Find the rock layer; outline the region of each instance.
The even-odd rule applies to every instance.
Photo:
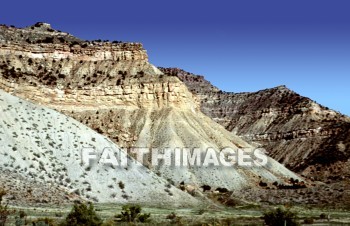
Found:
[[[160,68],[165,74],[179,77],[187,86],[192,93],[196,95],[201,103],[201,111],[233,133],[248,141],[260,144],[268,151],[270,156],[284,164],[290,169],[313,179],[325,181],[343,180],[345,178],[350,178],[349,170],[350,146],[350,118],[320,105],[308,98],[301,96],[284,86],[248,93],[230,93],[222,91],[212,85],[201,76],[195,75],[176,68]]]

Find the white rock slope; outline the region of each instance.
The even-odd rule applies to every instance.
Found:
[[[0,90],[0,172],[9,171],[23,176],[30,180],[43,182],[55,186],[60,186],[92,200],[102,202],[114,202],[118,203],[133,202],[157,205],[190,205],[199,203],[193,197],[168,184],[166,180],[159,177],[132,159],[126,168],[114,168],[97,165],[87,168],[81,164],[81,151],[83,147],[92,147],[100,150],[104,147],[109,147],[116,151],[118,147],[108,139],[76,121],[53,110],[37,106],[6,93]]]

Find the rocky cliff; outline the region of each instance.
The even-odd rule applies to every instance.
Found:
[[[350,167],[350,118],[320,105],[308,98],[301,96],[284,86],[248,93],[228,93],[220,90],[212,85],[201,76],[195,75],[176,68],[159,68],[167,75],[179,77],[187,86],[191,92],[197,96],[201,103],[201,111],[233,133],[248,141],[260,144],[269,151],[269,155],[285,165],[290,169],[300,173],[307,177],[318,180],[327,181],[342,180],[349,177]]]
[[[53,30],[49,25],[40,23],[29,28],[22,29],[2,27],[0,51],[0,88],[11,94],[33,102],[59,111],[90,127],[99,133],[108,137],[121,147],[137,147],[165,149],[186,148],[200,148],[201,154],[205,154],[207,148],[215,148],[217,152],[225,147],[229,147],[237,151],[239,147],[252,149],[255,147],[225,129],[200,112],[198,100],[176,76],[166,76],[158,69],[148,62],[148,57],[141,44],[116,42],[84,41],[72,38],[68,34]],[[302,179],[269,157],[267,165],[255,167],[201,167],[193,166],[179,167],[167,166],[163,163],[156,166],[144,162],[149,169],[178,186],[182,183],[198,188],[203,185],[209,185],[214,188],[223,187],[232,190],[238,190],[248,187],[256,187],[262,180],[270,183],[277,182],[283,184],[288,184],[290,178]],[[26,37],[21,37],[28,29],[36,39],[27,41]],[[9,31],[20,35],[8,36]],[[100,199],[107,197],[101,195]]]
[[[67,110],[69,106],[76,110],[80,107],[84,109],[88,108],[92,109],[125,105],[138,107],[147,105],[153,107],[188,105],[197,108],[196,104],[191,100],[192,96],[176,77],[163,77],[161,72],[148,62],[148,55],[140,43],[102,42],[93,42],[73,41],[71,36],[66,37],[66,33],[56,31],[50,28],[52,32],[43,32],[41,28],[50,26],[41,24],[33,26],[35,30],[1,27],[0,33],[4,44],[0,45],[0,66],[1,74],[0,83],[3,89],[10,93],[16,91],[17,96],[22,96],[57,109],[63,108]],[[32,42],[28,43],[19,34],[24,32],[32,32],[34,37],[38,36],[51,41],[43,43]],[[61,37],[65,37],[64,42],[60,43],[54,42]],[[15,33],[9,41],[7,33]]]

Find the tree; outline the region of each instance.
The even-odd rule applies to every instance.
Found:
[[[98,226],[102,225],[102,221],[100,217],[96,214],[93,204],[91,202],[88,207],[86,204],[82,203],[83,204],[79,204],[75,203],[71,211],[68,215],[66,219],[66,224],[70,226]]]
[[[299,225],[296,219],[297,218],[297,214],[289,209],[287,209],[277,208],[277,209],[264,213],[264,214],[263,218],[266,224],[266,225],[271,226],[295,226]]]
[[[122,207],[122,211],[121,214],[116,215],[116,219],[117,217],[119,221],[126,222],[139,222],[143,223],[147,221],[151,214],[141,213],[142,209],[139,205],[134,205],[128,206],[130,205],[126,205]]]

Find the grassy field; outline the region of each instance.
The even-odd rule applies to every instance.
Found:
[[[263,219],[261,219],[263,212],[270,208],[275,208],[275,206],[267,206],[263,207],[257,206],[239,206],[241,207],[229,208],[202,208],[198,209],[194,208],[177,208],[179,209],[168,208],[143,207],[143,212],[151,213],[150,223],[139,225],[263,225],[264,223]],[[293,207],[292,209],[298,213],[298,218],[301,224],[304,224],[304,219],[313,217],[314,221],[313,225],[350,225],[350,211],[341,210],[321,209],[305,207]],[[11,207],[18,212],[22,210],[27,213],[27,220],[33,220],[39,218],[52,218],[58,220],[64,219],[67,214],[71,210],[71,206],[52,207],[44,206],[38,207]],[[96,204],[95,207],[97,214],[106,221],[112,221],[115,215],[121,212],[123,206],[118,206],[114,204]],[[14,225],[15,219],[12,215],[8,225]],[[171,220],[166,217],[175,212],[176,217]],[[322,213],[326,215],[330,219],[319,219]]]

